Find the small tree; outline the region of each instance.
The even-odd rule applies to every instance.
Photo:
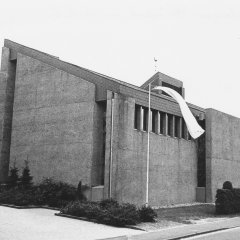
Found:
[[[10,187],[14,187],[17,186],[19,179],[18,171],[20,170],[16,167],[16,159],[13,164],[13,167],[10,168],[9,183]]]
[[[22,175],[20,179],[21,186],[26,187],[28,187],[32,185],[32,181],[33,177],[30,174],[30,170],[28,164],[28,160],[26,160],[25,163],[25,167],[23,168]]]

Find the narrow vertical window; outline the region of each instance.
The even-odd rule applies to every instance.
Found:
[[[141,118],[140,113],[140,106],[139,105],[135,105],[135,109],[134,122],[134,128],[140,130],[140,116]]]
[[[176,116],[175,117],[175,137],[180,138],[181,138],[180,133],[180,117]]]
[[[184,120],[183,118],[182,125],[182,136],[180,136],[184,139],[186,139],[186,125]]]
[[[168,131],[168,114],[163,112],[160,112],[160,134],[167,135]]]
[[[155,110],[152,110],[152,132],[157,133],[157,113],[159,113]]]
[[[144,107],[143,108],[143,131],[147,131],[148,123],[148,109]]]
[[[173,119],[173,115],[169,114],[168,115],[168,129],[167,133],[168,135],[173,137],[174,129]]]

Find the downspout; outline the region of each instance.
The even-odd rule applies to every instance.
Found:
[[[113,154],[112,152],[113,148],[113,128],[114,120],[113,122],[114,118],[114,94],[113,92],[113,96],[111,100],[111,130],[110,147],[110,157],[109,174],[109,198],[112,198],[112,170]]]

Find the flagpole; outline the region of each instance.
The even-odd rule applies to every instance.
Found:
[[[147,177],[146,184],[146,206],[148,206],[149,202],[149,168],[150,152],[150,122],[151,118],[150,113],[150,109],[151,93],[151,82],[149,85],[149,97],[148,101],[149,99],[148,106],[148,122],[147,139],[147,174],[146,179]]]

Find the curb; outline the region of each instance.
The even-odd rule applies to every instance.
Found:
[[[133,235],[127,236],[129,235],[120,236],[111,238],[107,238],[97,239],[98,240],[135,240],[139,239],[140,240],[144,239],[161,240],[179,240],[192,237],[198,236],[210,233],[218,232],[231,229],[238,228],[236,227],[231,227],[229,228],[223,228],[212,230],[205,231],[188,234],[184,235],[185,234],[174,237],[166,237],[162,238],[161,236],[148,237],[148,234],[149,236],[151,232],[139,235]],[[140,236],[143,235],[144,237]]]
[[[59,212],[60,208],[51,207],[45,206],[37,206],[33,205],[27,206],[20,206],[9,204],[0,204],[0,206],[8,207],[18,209],[30,209],[39,208],[53,210],[58,210]]]

